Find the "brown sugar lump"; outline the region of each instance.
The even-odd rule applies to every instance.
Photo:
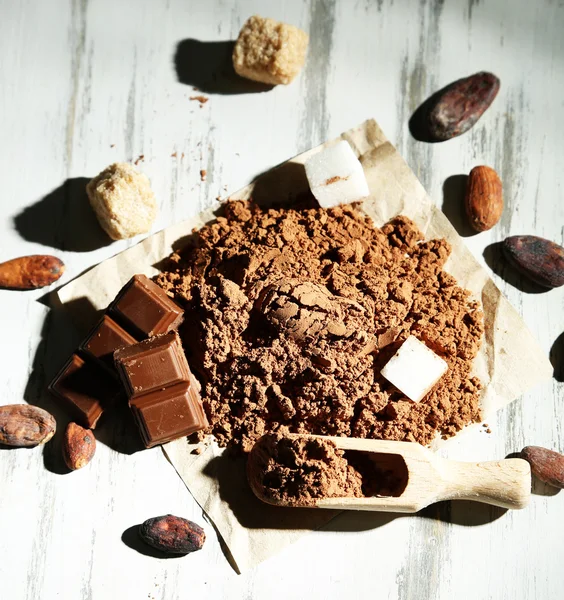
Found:
[[[258,16],[252,16],[246,22],[241,30],[233,52],[233,63],[235,71],[241,76],[256,81],[272,85],[289,84],[298,74],[304,63],[309,39],[307,34],[295,26]]]
[[[157,215],[157,203],[148,178],[128,163],[115,163],[105,169],[87,185],[87,193],[92,207],[96,214],[101,226],[112,239],[116,240],[130,238],[149,231]]]

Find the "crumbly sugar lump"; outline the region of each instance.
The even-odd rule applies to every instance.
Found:
[[[185,308],[185,322],[181,334],[190,364],[202,381],[202,399],[210,424],[209,430],[221,446],[230,445],[247,452],[257,438],[268,432],[288,432],[412,441],[427,445],[438,435],[449,438],[469,423],[480,420],[480,381],[470,373],[483,336],[483,315],[478,304],[443,268],[451,249],[445,239],[425,240],[415,224],[401,215],[378,229],[356,204],[326,209],[315,207],[309,197],[289,208],[263,208],[251,203],[236,201],[225,204],[224,215],[195,233],[191,245],[172,255],[156,281]],[[409,335],[414,335],[448,363],[448,371],[419,403],[412,402],[379,373]]]
[[[90,181],[87,186],[87,193],[92,207],[101,226],[112,239],[116,240],[130,238],[149,231],[157,215],[157,204],[148,177],[127,163],[116,163],[111,165]]]
[[[261,484],[264,495],[274,503],[294,504],[303,506],[314,505],[318,499],[336,497],[363,497],[362,476],[346,459],[343,451],[337,448],[333,441],[321,438],[289,438],[279,434],[271,434],[260,439],[261,454],[264,464],[260,464]]]
[[[258,16],[252,16],[246,22],[240,32],[233,51],[233,63],[235,71],[241,76],[256,81],[272,85],[289,84],[294,79],[301,69],[305,61],[309,38],[305,32],[295,26]]]

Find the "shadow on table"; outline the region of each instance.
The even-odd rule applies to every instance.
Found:
[[[285,207],[290,207],[295,210],[306,210],[312,208],[319,208],[319,205],[311,192],[307,178],[304,165],[300,163],[289,161],[270,169],[255,176],[252,181],[253,185],[252,201],[263,209]]]
[[[438,502],[427,507],[417,513],[411,514],[358,511],[345,511],[327,525],[322,527],[323,530],[352,532],[376,529],[398,518],[423,518],[450,523],[455,525],[472,527],[484,525],[497,520],[506,513],[507,509],[465,500]]]
[[[160,551],[150,546],[143,541],[139,534],[140,523],[130,527],[124,531],[121,537],[122,542],[127,546],[141,554],[154,558],[162,559],[181,558],[187,555],[185,554],[171,554]]]
[[[496,242],[488,246],[484,249],[483,256],[486,263],[492,271],[505,281],[522,292],[533,294],[546,293],[548,289],[538,285],[520,274],[504,257],[502,248],[503,242]]]
[[[231,40],[227,41],[205,41],[189,38],[179,42],[176,48],[174,59],[174,63],[178,81],[194,87],[198,90],[208,94],[232,95],[265,92],[271,90],[274,86],[252,81],[241,77],[235,72],[232,61],[232,55],[235,42]]]
[[[84,337],[84,332],[79,332],[73,326],[66,311],[59,306],[51,309],[46,315],[41,334],[41,340],[35,352],[31,372],[24,393],[24,399],[29,403],[45,409],[55,417],[57,424],[57,430],[51,441],[43,447],[43,456],[45,468],[56,474],[64,474],[69,472],[62,457],[62,438],[67,425],[71,420],[59,401],[50,394],[47,388],[49,384],[77,347]],[[125,400],[122,405],[115,406],[105,411],[93,433],[98,441],[121,453],[131,454],[143,448],[140,438],[134,425],[132,417]],[[91,316],[85,323],[94,324],[98,313],[86,298],[80,298],[72,302],[72,310],[80,314]]]
[[[63,184],[34,204],[27,207],[14,218],[14,226],[24,240],[63,250],[79,252],[88,252],[108,245],[113,242],[100,226],[87,198],[86,187],[89,179],[84,177],[78,177],[65,180]]]
[[[463,174],[448,176],[443,185],[443,198],[442,211],[461,237],[470,237],[478,234],[470,225],[465,210],[465,195],[468,176]]]
[[[559,382],[564,382],[564,332],[557,337],[550,350],[549,357],[554,370],[553,377]]]

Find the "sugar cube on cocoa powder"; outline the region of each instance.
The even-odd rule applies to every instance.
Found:
[[[331,208],[338,205],[357,201],[369,195],[369,190],[362,166],[348,142],[342,140],[331,146],[322,150],[311,157],[305,162],[306,175],[312,192],[322,208]]]
[[[272,85],[289,84],[300,71],[304,63],[309,39],[307,34],[295,26],[254,15],[248,19],[241,30],[235,45],[232,58],[235,71],[241,76],[256,81]]]
[[[396,353],[388,362],[381,371],[382,376],[389,381],[410,399],[415,402],[419,402],[434,386],[446,372],[448,368],[447,363],[430,349],[422,342],[414,336],[409,336]]]

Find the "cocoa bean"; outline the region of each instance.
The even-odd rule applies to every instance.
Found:
[[[0,406],[0,444],[16,447],[31,447],[48,442],[53,436],[56,430],[56,422],[54,417],[46,411],[36,406],[24,404],[15,404],[11,405]]]
[[[64,272],[65,266],[61,260],[51,255],[29,255],[10,260],[0,264],[0,287],[5,288],[21,290],[26,290],[35,289],[47,286],[58,280]]]
[[[502,245],[503,254],[512,265],[528,278],[539,285],[550,289],[564,285],[564,248],[555,243],[540,237],[525,235],[520,236],[512,236],[505,239]]]
[[[470,224],[475,231],[482,232],[490,229],[500,220],[503,210],[503,200],[501,180],[495,170],[486,166],[476,166],[470,173],[467,184],[467,188],[465,200],[465,205],[466,211]]]
[[[521,453],[522,458],[528,461],[531,467],[531,471],[533,475],[543,482],[563,490],[564,486],[564,455],[551,450],[536,446],[526,446]]]
[[[87,465],[94,456],[96,448],[96,440],[91,430],[82,427],[74,422],[70,422],[65,431],[63,442],[63,457],[68,468],[72,470],[77,470]]]
[[[485,72],[480,72],[471,76],[458,80],[435,93],[417,109],[410,120],[410,129],[415,138],[422,141],[437,142],[445,141],[462,134],[469,130],[476,123],[491,104],[499,91],[500,83],[499,79],[491,73]]]
[[[166,515],[149,519],[140,525],[139,531],[141,539],[154,548],[169,554],[186,554],[201,549],[205,541],[205,533],[203,529],[192,521],[168,514]]]

